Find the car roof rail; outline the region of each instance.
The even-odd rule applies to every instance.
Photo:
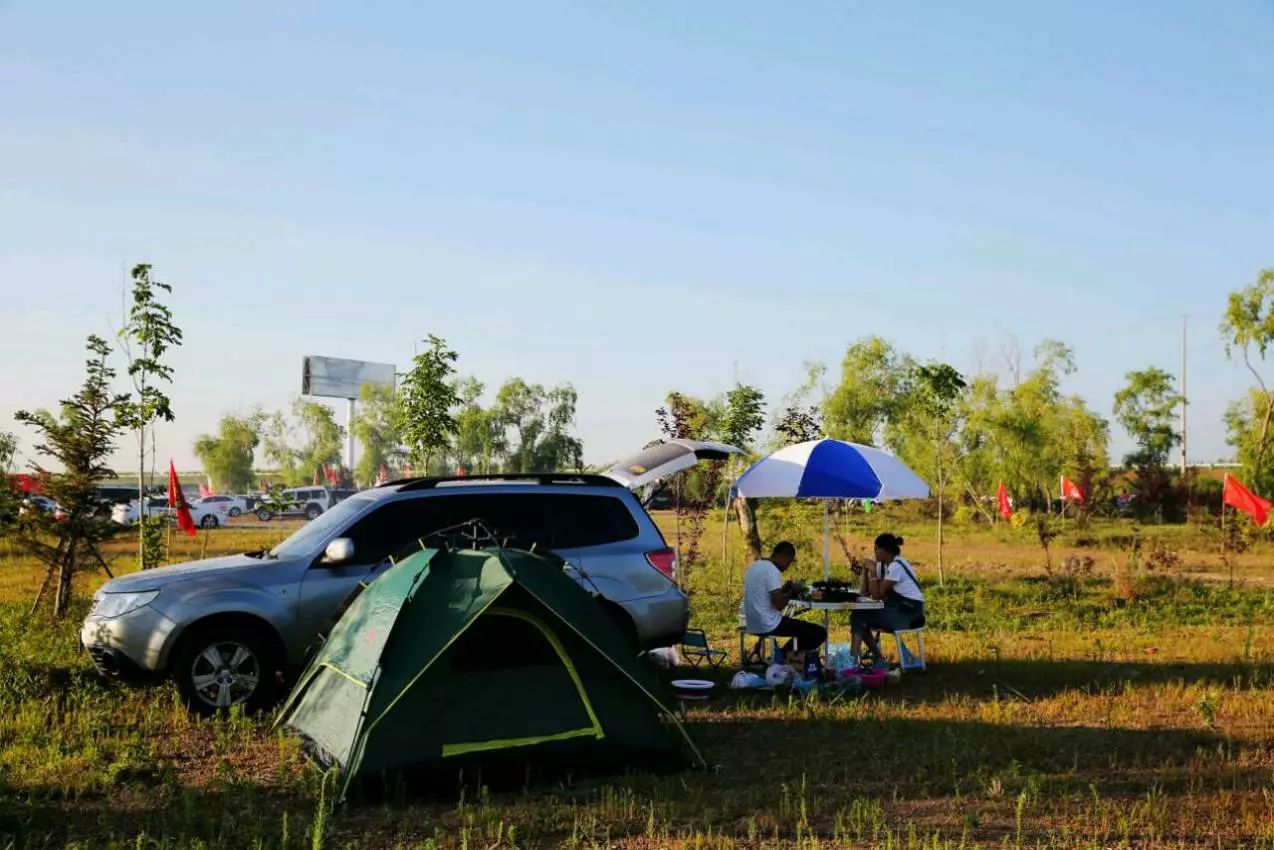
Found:
[[[583,486],[618,488],[623,489],[624,485],[608,476],[596,474],[560,472],[558,473],[499,473],[479,475],[422,477],[395,480],[379,486],[384,487],[397,486],[400,492],[431,489],[441,484],[462,484],[468,482],[478,483],[483,482],[496,483],[507,481],[512,483],[565,484]]]

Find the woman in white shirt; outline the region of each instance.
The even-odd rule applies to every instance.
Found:
[[[877,665],[885,663],[875,631],[892,632],[924,625],[924,598],[911,564],[900,556],[903,538],[886,532],[875,539],[876,570],[869,566],[864,569],[860,590],[862,596],[884,601],[884,609],[855,611],[851,615],[852,644],[851,654],[858,659],[861,642],[866,642]]]

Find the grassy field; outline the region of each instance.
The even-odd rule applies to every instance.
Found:
[[[63,624],[25,616],[38,571],[0,545],[0,847],[506,847],[567,846],[820,847],[1274,847],[1274,546],[1258,544],[1229,565],[1220,558],[1215,533],[1187,526],[1135,529],[1128,523],[1066,528],[1051,546],[1052,571],[1030,529],[968,527],[948,532],[945,586],[938,587],[933,528],[878,510],[839,523],[850,550],[865,555],[874,532],[898,526],[929,597],[928,670],[882,692],[839,703],[769,694],[722,694],[688,711],[688,726],[713,767],[704,773],[572,778],[498,791],[457,784],[455,794],[326,812],[327,778],[304,762],[294,739],[271,732],[268,716],[196,720],[179,705],[173,687],[131,688],[98,681],[75,641],[85,603]],[[727,558],[719,522],[710,522],[700,542],[706,558],[687,573],[697,624],[722,648],[732,648],[742,560],[733,530]],[[768,542],[787,536],[801,547],[797,572],[809,578],[821,574],[820,518],[810,510],[777,509],[761,517]],[[287,526],[251,527],[245,524],[174,543],[174,561],[256,547],[281,539]],[[127,562],[130,540],[111,547],[117,565]],[[102,577],[86,576],[77,590],[85,599]],[[846,625],[833,623],[834,638],[845,639]]]

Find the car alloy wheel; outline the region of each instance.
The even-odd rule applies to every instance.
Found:
[[[200,525],[204,528],[209,529],[218,527],[218,521],[216,517],[212,515],[205,515],[200,522]]]
[[[233,705],[247,702],[256,691],[261,679],[260,661],[248,646],[234,641],[221,641],[208,646],[194,658],[189,674],[193,692],[199,700],[210,708],[225,709]]]
[[[231,518],[235,518],[241,515],[241,510],[237,507],[231,507],[228,512],[228,514]]]

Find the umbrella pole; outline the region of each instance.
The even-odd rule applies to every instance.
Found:
[[[824,581],[828,580],[830,575],[830,540],[829,511],[830,499],[824,497],[823,502],[823,551]],[[830,619],[829,612],[824,610],[824,628],[829,631],[830,625]]]

